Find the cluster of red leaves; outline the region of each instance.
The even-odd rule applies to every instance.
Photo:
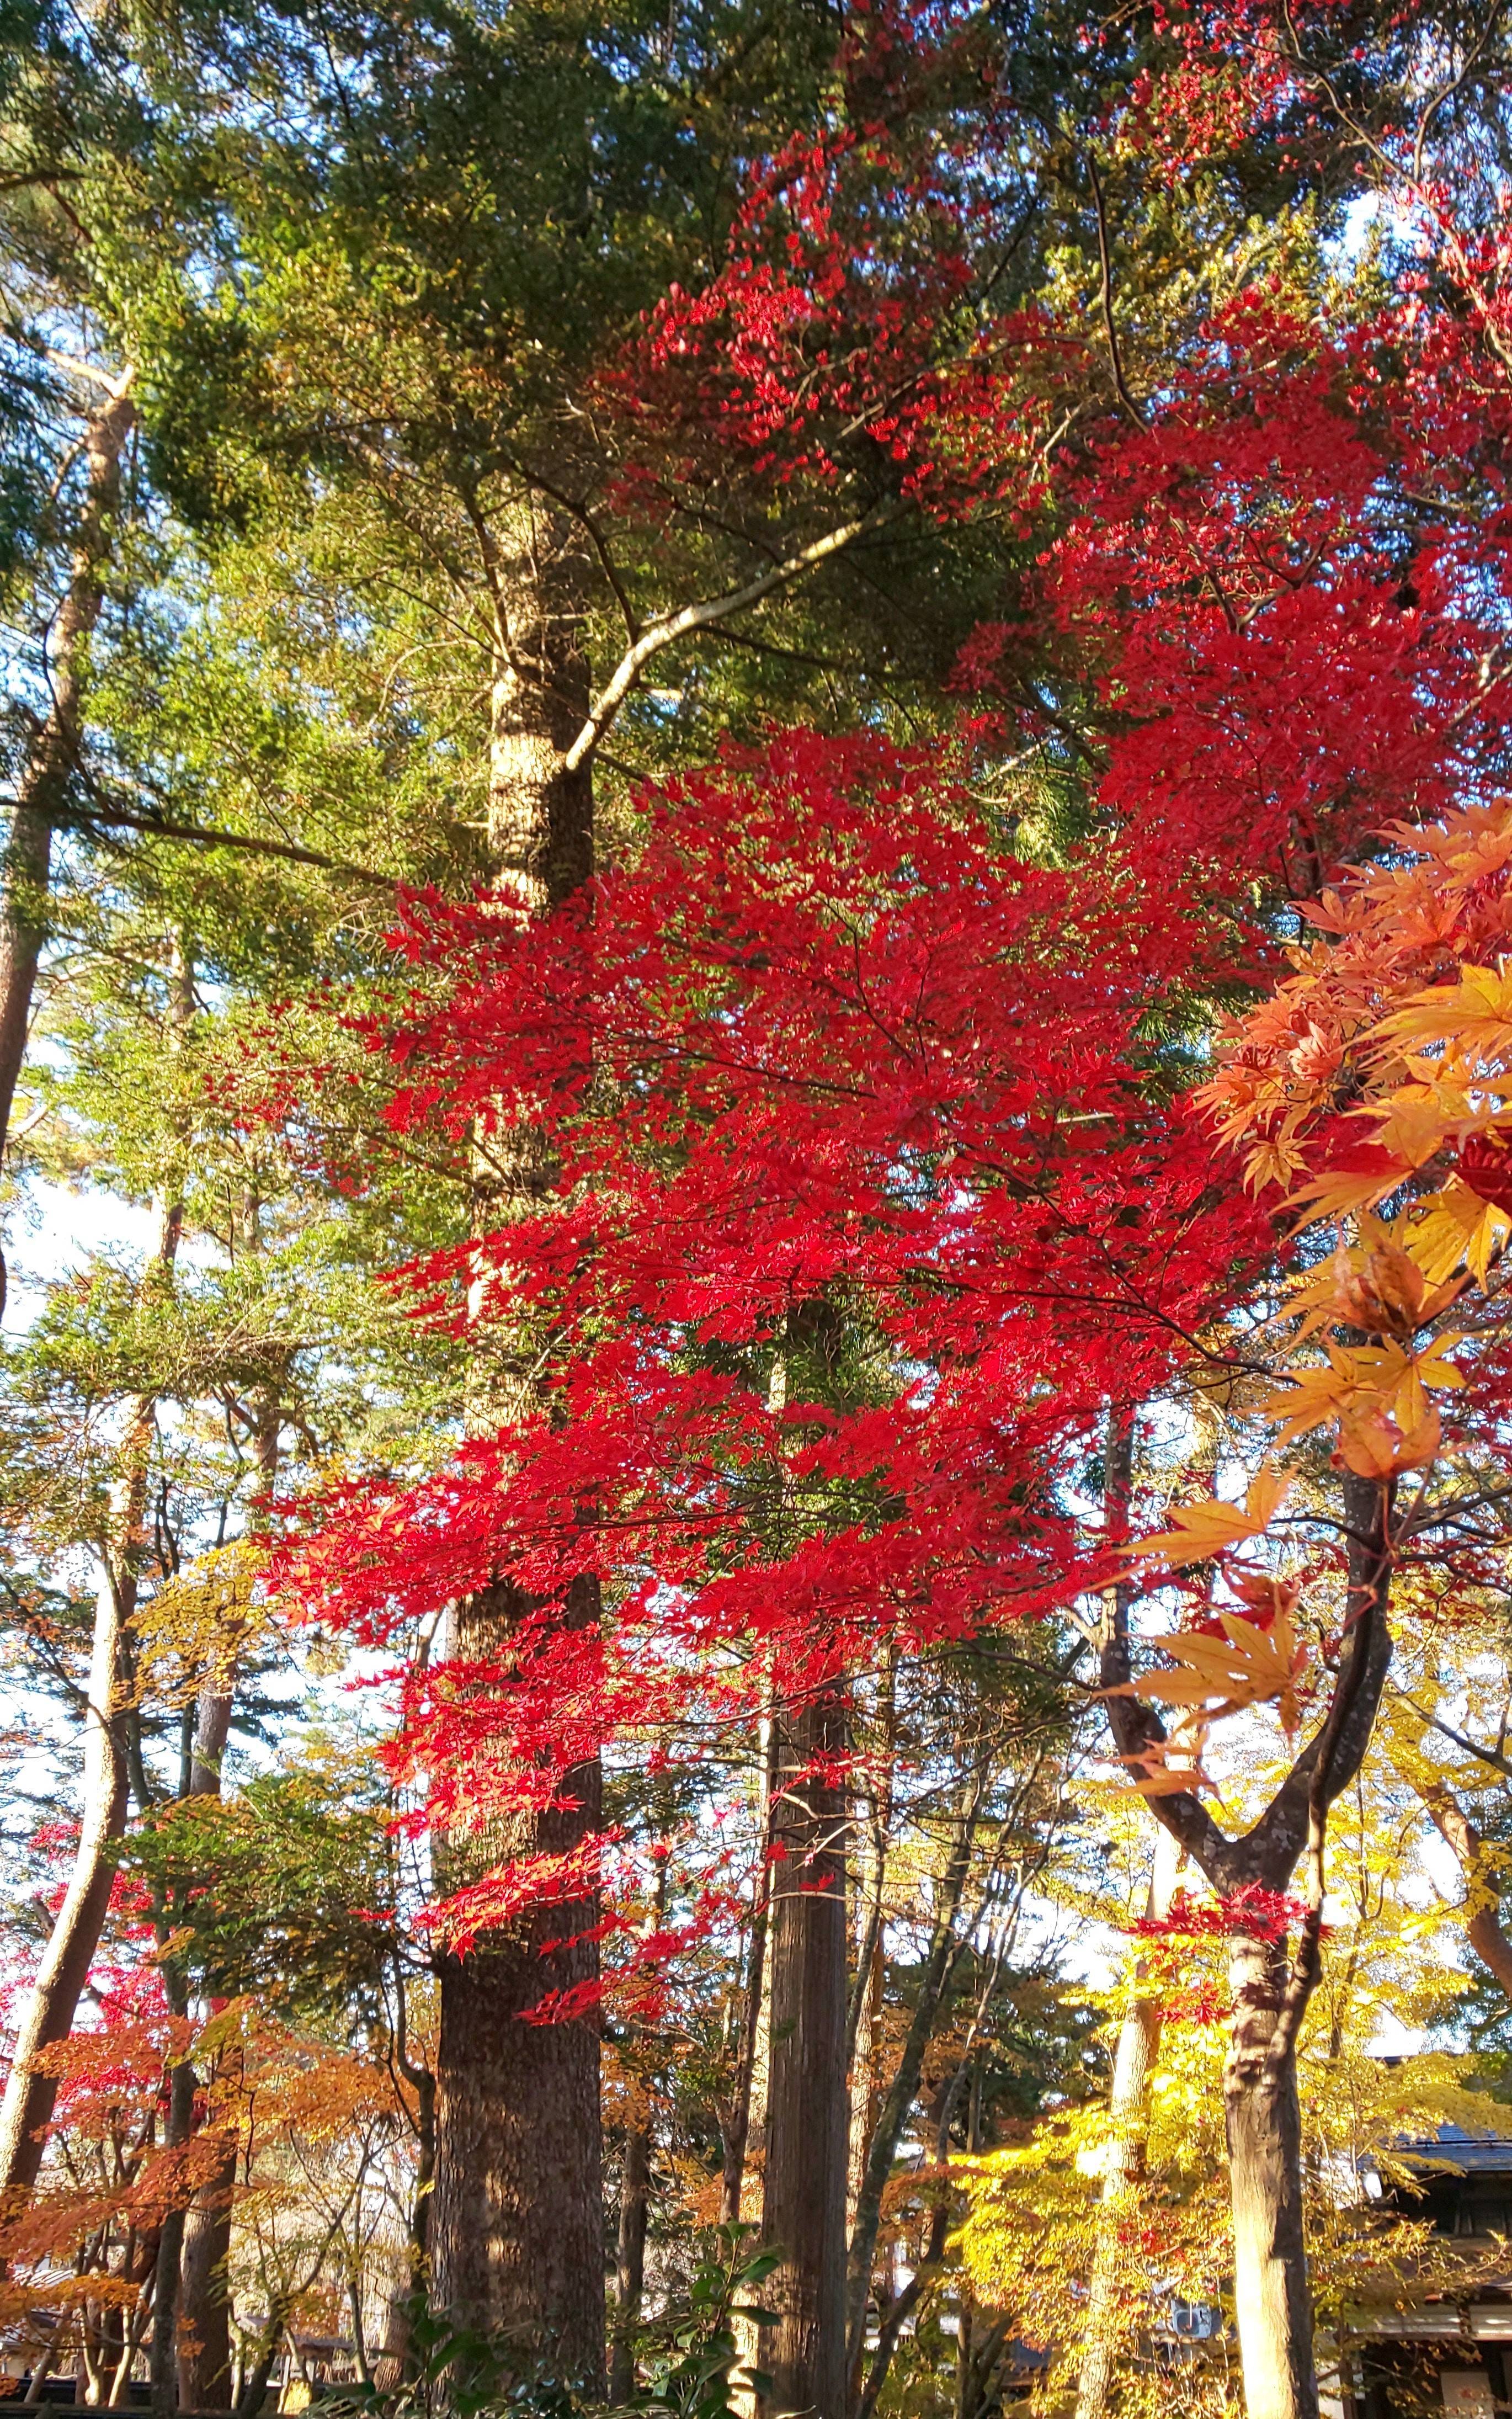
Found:
[[[1306,1920],[1309,1911],[1303,1902],[1257,1883],[1245,1885],[1229,1896],[1198,1903],[1184,1891],[1176,1892],[1166,1915],[1135,1919],[1126,1928],[1135,1937],[1153,1940],[1219,1939],[1244,1936],[1277,1942]]]
[[[594,390],[605,427],[618,430],[619,464],[609,496],[615,510],[657,521],[706,486],[727,493],[733,471],[779,505],[802,484],[826,492],[861,474],[870,494],[911,497],[940,516],[1023,485],[1083,367],[1084,343],[1053,331],[1040,315],[980,309],[985,261],[1000,236],[1000,192],[1015,189],[1016,115],[997,46],[980,12],[947,1],[916,10],[880,1],[854,11],[837,63],[838,107],[817,126],[795,132],[753,170],[727,237],[721,268],[694,292],[672,284],[626,353],[601,370]]]
[[[1154,1390],[1233,1274],[1270,1240],[1240,1196],[1213,1188],[1211,1147],[1196,1119],[1163,1101],[1145,1028],[1207,973],[1214,936],[1182,896],[1145,877],[1134,851],[1102,845],[1061,871],[1008,857],[937,759],[870,738],[796,734],[675,786],[653,803],[641,858],[548,925],[508,924],[491,906],[417,909],[404,946],[452,971],[445,1011],[403,1036],[395,1122],[499,1132],[517,1120],[548,1137],[559,1179],[545,1210],[430,1260],[417,1277],[430,1316],[535,1324],[550,1336],[559,1412],[468,1443],[428,1485],[391,1493],[352,1486],[298,1550],[304,1600],[371,1640],[505,1571],[544,1608],[517,1627],[506,1666],[439,1666],[410,1685],[404,1752],[429,1776],[433,1817],[463,1826],[508,1805],[539,1808],[611,1736],[747,1727],[774,1670],[788,1690],[871,1664],[889,1638],[906,1653],[1055,1610],[1091,1567],[1060,1491],[1094,1441],[1110,1390]],[[778,1397],[769,1381],[779,1354],[816,1378],[827,1303],[865,1338],[863,1367]],[[565,1629],[549,1608],[591,1578],[609,1610],[602,1626]],[[574,1896],[589,1874],[577,1872],[534,1877],[550,1898]]]

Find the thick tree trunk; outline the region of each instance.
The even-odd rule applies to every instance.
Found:
[[[52,701],[38,729],[18,787],[0,876],[0,1159],[6,1150],[17,1085],[24,1055],[36,978],[45,933],[53,837],[79,750],[87,644],[99,620],[118,500],[120,457],[135,418],[130,393],[133,373],[129,369],[89,417],[85,435],[85,485],[75,535],[69,586],[54,624],[49,652]],[[5,1304],[5,1263],[0,1256],[0,1314]]]
[[[465,1957],[440,1956],[435,2182],[428,2228],[437,2299],[469,2327],[526,2340],[591,2393],[603,2391],[605,2339],[605,2272],[598,2028],[595,2021],[527,2022],[548,1993],[597,1976],[597,1898],[548,1908],[486,1936]],[[518,532],[512,560],[491,563],[497,604],[488,819],[492,876],[532,916],[543,916],[570,896],[593,871],[593,801],[590,765],[567,772],[563,756],[586,716],[589,694],[572,529],[546,517]],[[455,1836],[440,1848],[438,1875],[450,1889],[508,1856],[570,1853],[599,1825],[601,1780],[596,1764],[570,1775],[563,1793],[579,1802],[471,1840]],[[473,1225],[480,1234],[531,1210],[548,1189],[552,1171],[540,1137],[518,1132],[478,1147]],[[473,1424],[488,1427],[535,1406],[534,1339],[481,1339],[471,1378]],[[504,1649],[524,1602],[504,1578],[455,1612],[452,1646],[464,1658],[489,1659]],[[571,1626],[598,1620],[596,1592],[579,1587],[563,1615]]]
[[[605,2314],[598,2033],[593,2022],[529,2022],[546,1995],[595,1978],[597,1943],[583,1936],[597,1922],[597,1901],[591,1899],[539,1908],[485,1935],[467,1955],[440,1958],[440,2024],[438,2059],[436,2179],[430,2216],[430,2249],[438,2297],[457,2319],[481,2331],[510,2330],[550,2357],[559,2374],[601,2391]],[[600,1822],[600,1779],[596,1764],[569,1775],[563,1792],[579,1802],[547,1811],[508,1838],[489,1835],[487,1863],[524,1854],[568,1855]],[[502,1585],[468,1607],[456,1629],[456,1650],[466,1658],[489,1654],[518,1615],[522,1600]],[[585,1623],[597,1618],[596,1594],[583,1587],[567,1617]],[[445,1859],[447,1887],[456,1886],[460,1866],[449,1846]]]
[[[838,1755],[843,1743],[843,1708],[832,1689],[783,1717],[774,1830],[779,1850],[770,1928],[771,1984],[769,2065],[763,2234],[783,2256],[764,2293],[778,2319],[764,2334],[763,2364],[772,2377],[769,2406],[776,2412],[815,2413],[817,2419],[844,2419],[846,2406],[845,2238],[848,2127],[846,2079],[847,1946],[843,1798],[837,1788],[803,1770],[813,1760]]]
[[[1288,1980],[1286,1947],[1241,1935],[1231,1946],[1230,1980],[1234,2007],[1225,2074],[1225,2106],[1234,2231],[1234,2296],[1248,2419],[1317,2419],[1318,2395],[1313,2351],[1313,2310],[1304,2245],[1300,2114],[1295,2049],[1289,2041],[1278,2051],[1277,2031]]]
[[[1163,2026],[1161,2001],[1137,1990],[1119,2029],[1111,2092],[1109,2149],[1101,2199],[1100,2221],[1088,2295],[1084,2350],[1078,2380],[1075,2419],[1104,2419],[1111,2390],[1117,2333],[1118,2229],[1130,2196],[1144,2180],[1148,2140],[1149,2083],[1159,2057]],[[1147,1897],[1147,1919],[1160,1919],[1168,1914],[1181,1855],[1169,1832],[1157,1832],[1154,1865]],[[1136,1968],[1135,1984],[1144,1978]]]
[[[233,2406],[233,2369],[226,2266],[231,2245],[231,2222],[238,2158],[234,2139],[225,2140],[213,2173],[206,2179],[185,2218],[180,2270],[179,2318],[177,2333],[178,2409],[185,2411],[229,2411]]]

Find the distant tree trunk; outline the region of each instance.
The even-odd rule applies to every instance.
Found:
[[[722,2156],[720,2224],[733,2226],[742,2223],[742,2199],[748,2148],[753,2088],[761,2045],[772,1883],[770,1857],[779,1733],[776,1719],[769,1717],[764,1724],[758,1823],[762,1857],[756,1877],[748,1946],[733,2089],[728,2105],[721,2109]]]
[[[68,2038],[102,1931],[117,1865],[128,1804],[129,1775],[122,1718],[116,1704],[124,1633],[135,1608],[157,1397],[144,1394],[133,1401],[121,1447],[119,1475],[113,1490],[109,1535],[102,1539],[85,1705],[82,1820],[72,1872],[18,2025],[13,2061],[0,2109],[0,2219],[15,2216],[32,2196],[43,2152],[42,2132],[51,2119],[57,2079],[37,2064],[43,2051]],[[168,1287],[180,1235],[182,1207],[176,1201],[162,1207],[158,1247],[145,1284]]]
[[[652,2098],[645,2079],[632,2075],[633,2094],[625,2123],[619,2212],[615,2316],[609,2391],[611,2401],[628,2401],[635,2389],[634,2338],[643,2294],[653,2145]],[[670,1857],[664,1854],[657,1860],[653,1922],[658,1932],[665,1921],[670,1884]],[[635,2026],[632,2041],[644,2040],[643,2026]]]
[[[848,2253],[846,2363],[854,2392],[858,2392],[874,2255],[884,2196],[903,2133],[918,2092],[926,2054],[949,1989],[964,1936],[962,1913],[985,1787],[984,1776],[979,1769],[963,1797],[956,1841],[940,1887],[931,1941],[914,1995],[913,2010],[898,2064],[872,2130],[856,2204]],[[870,2381],[859,2404],[863,2410],[875,2396]],[[944,2157],[948,2139],[942,2133],[940,2157]]]
[[[225,2133],[213,2165],[180,2220],[181,2245],[177,2263],[177,2319],[171,2330],[165,2322],[161,2339],[172,2346],[177,2358],[178,2409],[227,2412],[233,2406],[231,2309],[227,2277],[238,2162],[236,2133]],[[197,1700],[187,1787],[190,1796],[219,1796],[235,1699],[235,1660],[227,1657],[208,1674]],[[255,1444],[261,1490],[270,1495],[278,1475],[284,1410],[277,1384],[264,1383],[255,1394]],[[240,2048],[227,2047],[220,2056],[240,2061]]]
[[[626,2128],[620,2200],[615,2329],[609,2387],[610,2400],[622,2404],[629,2399],[635,2389],[634,2331],[643,2294],[652,2143],[649,2111],[636,2111]]]
[[[1512,1945],[1501,1920],[1499,1883],[1479,1834],[1446,1782],[1435,1781],[1416,1786],[1434,1825],[1458,1861],[1465,1885],[1466,1933],[1470,1947],[1489,1969],[1507,1997],[1512,2000]]]
[[[72,551],[69,582],[54,624],[49,652],[52,701],[39,725],[18,785],[0,875],[0,1160],[7,1147],[16,1088],[23,1061],[37,972],[45,935],[53,838],[80,747],[87,646],[100,616],[119,496],[119,461],[135,416],[130,392],[134,373],[129,368],[89,417],[83,444],[87,473]],[[0,1256],[0,1314],[5,1305],[6,1266]]]
[[[876,1797],[865,1836],[856,1844],[857,1886],[865,1890],[849,2025],[850,2130],[847,2189],[847,2230],[853,2229],[865,2176],[867,2157],[880,2105],[877,2055],[886,1975],[885,1894],[892,1818],[893,1765],[896,1744],[896,1643],[889,1646],[879,1682],[874,1754],[879,1775]]]
[[[845,2248],[848,2115],[846,2085],[847,1947],[844,1797],[823,1775],[804,1774],[810,1762],[839,1756],[844,1742],[844,1712],[839,1691],[831,1688],[781,1715],[781,1746],[773,1830],[779,1855],[773,1878],[769,2066],[763,2235],[783,2257],[763,2293],[777,2314],[777,2323],[763,2333],[763,2365],[772,2376],[769,2406],[774,2412],[813,2412],[816,2419],[846,2419]]]
[[[485,1936],[466,1957],[440,1955],[436,2171],[429,2231],[436,2295],[461,2321],[487,2333],[506,2329],[549,2352],[559,2372],[595,2393],[604,2386],[605,2272],[598,2026],[595,2020],[540,2025],[525,2021],[548,1992],[597,1977],[597,1896],[539,1911]],[[542,917],[571,895],[592,872],[593,801],[590,766],[568,772],[563,759],[586,715],[589,695],[572,529],[543,516],[519,532],[512,560],[492,566],[498,584],[488,817],[493,879],[531,915]],[[596,1763],[569,1775],[563,1794],[578,1801],[471,1840],[455,1835],[440,1845],[439,1872],[448,1889],[512,1855],[570,1853],[599,1825],[602,1782]],[[548,1191],[553,1172],[541,1136],[518,1132],[480,1144],[475,1160],[474,1231],[482,1233],[531,1210]],[[480,1334],[471,1380],[473,1425],[484,1427],[526,1412],[538,1402],[532,1339]],[[487,1661],[504,1650],[527,1600],[503,1578],[456,1610],[451,1643],[461,1657]],[[562,1612],[571,1627],[598,1621],[596,1590],[579,1584]],[[550,1942],[576,1937],[572,1946],[546,1952]]]
[[[1079,2374],[1075,2419],[1104,2419],[1112,2383],[1117,2316],[1118,2227],[1128,2196],[1144,2180],[1148,2137],[1149,2081],[1159,2056],[1162,2032],[1162,2002],[1138,1989],[1121,2022],[1116,2048],[1110,2104],[1108,2159],[1102,2190],[1100,2219],[1085,2317],[1085,2348]],[[1147,1918],[1160,1919],[1168,1913],[1180,1859],[1180,1848],[1168,1831],[1156,1833],[1154,1866],[1147,1897]],[[1143,1968],[1136,1968],[1135,1981],[1143,1980]]]

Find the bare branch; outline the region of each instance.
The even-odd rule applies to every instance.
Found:
[[[563,761],[567,771],[578,769],[606,733],[648,661],[681,638],[731,618],[838,554],[902,509],[895,504],[840,526],[736,588],[655,618],[625,654],[592,706],[587,718]]]

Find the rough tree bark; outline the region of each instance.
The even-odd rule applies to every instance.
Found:
[[[48,656],[52,701],[39,724],[16,793],[0,874],[0,1159],[6,1151],[16,1088],[24,1056],[36,978],[45,933],[53,839],[79,751],[88,642],[100,617],[118,502],[120,457],[135,418],[131,393],[134,373],[129,367],[90,415],[85,432],[85,484],[74,537],[69,581],[51,632]],[[6,1271],[0,1255],[0,1315],[5,1306]]]
[[[1151,1798],[1151,1810],[1225,1897],[1251,1884],[1284,1893],[1305,1857],[1309,1914],[1289,1957],[1284,1943],[1244,1934],[1235,1938],[1231,1961],[1233,2009],[1225,2077],[1225,2104],[1235,2235],[1235,2301],[1247,2419],[1319,2419],[1312,2313],[1304,2244],[1296,2039],[1319,1971],[1323,1849],[1328,1809],[1358,1773],[1371,1736],[1392,1653],[1388,1621],[1392,1564],[1390,1487],[1346,1471],[1340,1482],[1340,1507],[1349,1553],[1348,1606],[1335,1685],[1325,1716],[1254,1829],[1238,1841],[1227,1838],[1197,1797],[1180,1791]],[[1116,1692],[1107,1698],[1116,1743],[1126,1757],[1165,1747],[1167,1733],[1148,1704]],[[1128,1623],[1120,1616],[1110,1623],[1102,1657],[1103,1687],[1115,1692],[1130,1679]]]
[[[775,1859],[770,1922],[771,1994],[763,2237],[783,2256],[763,2293],[778,2321],[763,2332],[762,2364],[772,2378],[768,2408],[777,2412],[815,2413],[817,2419],[846,2419],[845,2217],[848,2134],[846,2075],[847,1955],[844,1802],[842,1793],[809,1765],[840,1756],[844,1741],[844,1712],[840,1691],[830,1688],[780,1711],[778,1787],[773,1812]]]
[[[597,1976],[596,1898],[586,1897],[487,1934],[467,1956],[440,1955],[436,2167],[429,2232],[434,2286],[440,2302],[469,2326],[548,2348],[559,2373],[603,2391],[605,2298],[598,2026],[593,2022],[524,2022],[548,1993]],[[564,760],[588,714],[575,532],[548,516],[535,516],[491,568],[496,614],[490,760],[489,843],[494,881],[533,917],[550,912],[588,878],[594,858],[591,762],[570,769]],[[568,1775],[561,1804],[530,1822],[497,1826],[474,1839],[454,1835],[440,1849],[441,1877],[449,1889],[514,1854],[569,1854],[599,1822],[601,1782],[597,1764]],[[529,1210],[548,1189],[552,1171],[539,1136],[516,1132],[479,1148],[473,1222],[480,1234]],[[491,1661],[503,1652],[526,1603],[503,1576],[454,1612],[451,1651],[465,1660]],[[473,1367],[474,1418],[489,1425],[527,1410],[536,1399],[529,1338]],[[579,1585],[562,1613],[571,1626],[598,1620],[596,1591]]]

